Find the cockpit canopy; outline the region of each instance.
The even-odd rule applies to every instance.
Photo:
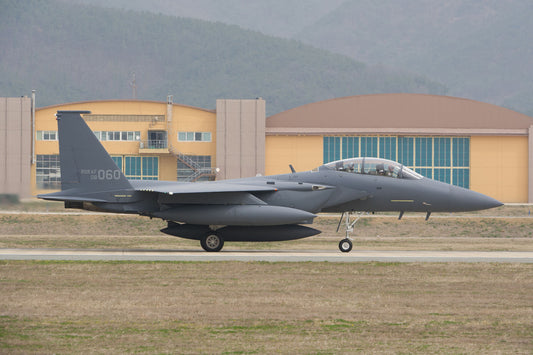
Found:
[[[336,161],[328,163],[318,169],[329,169],[351,173],[372,175],[405,179],[421,179],[423,176],[406,167],[401,164],[390,160],[375,158],[359,157],[361,158],[354,158]]]

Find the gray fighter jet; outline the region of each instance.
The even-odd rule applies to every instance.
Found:
[[[300,225],[311,224],[319,212],[342,212],[339,228],[344,218],[347,236],[338,244],[341,252],[348,252],[353,248],[350,235],[357,220],[351,221],[353,212],[398,211],[400,220],[405,212],[426,212],[426,220],[432,212],[448,212],[480,210],[500,206],[501,202],[477,192],[428,179],[396,162],[375,158],[355,158],[332,162],[307,172],[295,172],[291,165],[292,173],[287,174],[208,182],[187,183],[170,181],[127,180],[80,115],[90,111],[57,111],[59,139],[61,182],[61,191],[37,196],[43,200],[65,201],[65,207],[120,213],[128,213],[164,219],[169,225],[160,231],[167,234],[184,238],[199,240],[204,250],[211,252],[221,251],[225,241],[277,241],[297,239],[319,234],[318,230]]]

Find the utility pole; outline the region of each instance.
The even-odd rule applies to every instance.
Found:
[[[132,97],[135,101],[137,97],[136,88],[137,90],[136,81],[136,75],[134,71],[132,74],[132,79],[130,83],[130,85],[132,88]]]

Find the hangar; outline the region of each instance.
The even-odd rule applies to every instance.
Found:
[[[308,170],[327,162],[356,156],[374,156],[398,161],[425,176],[475,190],[504,202],[533,203],[533,146],[533,118],[495,105],[459,98],[419,94],[377,94],[338,98],[304,105],[265,118],[265,100],[260,98],[249,100],[217,100],[215,110],[175,104],[171,95],[165,101],[119,100],[89,101],[37,108],[33,117],[26,98],[0,100],[0,136],[7,138],[0,144],[0,160],[6,176],[0,178],[0,194],[13,187],[13,180],[6,173],[13,170],[13,155],[7,153],[19,144],[23,149],[16,148],[19,176],[31,175],[30,179],[20,178],[20,184],[29,184],[27,196],[60,189],[59,153],[57,141],[57,127],[54,114],[59,110],[87,110],[92,112],[83,117],[128,178],[188,181],[195,181],[288,173],[290,163],[298,170]],[[20,127],[13,125],[11,116],[22,122]]]
[[[459,98],[419,94],[378,94],[340,98],[308,104],[272,116],[267,119],[266,136],[266,170],[268,174],[287,172],[286,164],[290,162],[298,169],[306,170],[323,163],[356,156],[373,156],[398,161],[427,177],[464,187],[486,194],[503,202],[533,203],[533,154],[533,118],[495,105]]]

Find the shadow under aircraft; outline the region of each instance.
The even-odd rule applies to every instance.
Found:
[[[287,174],[205,182],[190,182],[139,180],[128,180],[81,117],[90,111],[57,111],[61,176],[61,191],[38,195],[41,199],[65,202],[65,207],[119,213],[137,214],[167,221],[169,225],[160,231],[170,235],[199,241],[203,249],[210,252],[220,251],[225,242],[238,241],[256,242],[263,241],[279,241],[303,238],[319,234],[319,230],[301,225],[311,224],[319,212],[335,212],[342,213],[338,229],[344,219],[345,237],[338,243],[341,252],[349,252],[353,245],[350,235],[357,220],[352,220],[353,212],[397,211],[400,219],[405,212],[426,212],[426,220],[432,212],[452,212],[480,210],[500,206],[501,202],[477,192],[426,178],[397,162],[375,158],[354,158],[327,163],[311,171],[297,172],[291,167],[292,173]]]

